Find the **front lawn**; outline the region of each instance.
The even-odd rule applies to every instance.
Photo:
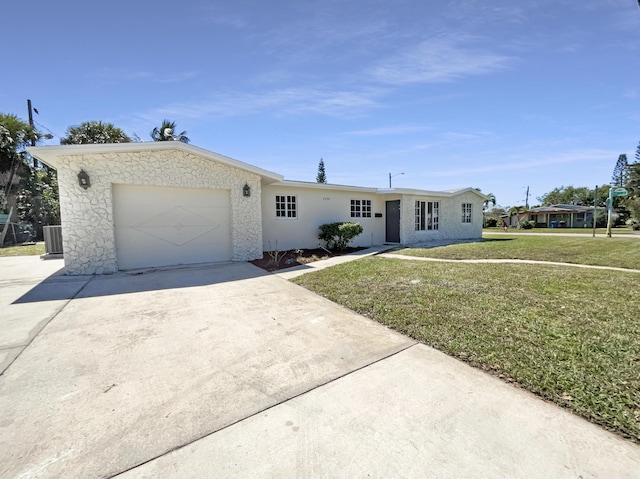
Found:
[[[0,248],[0,256],[18,256],[37,255],[41,255],[45,254],[45,247],[44,243],[38,243],[34,244],[29,244],[13,246],[3,247]]]
[[[527,389],[623,436],[640,442],[640,292],[640,273],[590,270],[547,265],[440,263],[369,257],[300,276],[292,281],[409,336]]]
[[[526,229],[522,228],[518,229],[515,227],[509,227],[509,232],[540,234],[573,234],[590,235],[594,232],[592,228],[538,228]],[[630,226],[621,226],[612,228],[612,236],[615,236],[619,234],[625,235],[632,234],[640,234],[640,231],[634,231]],[[487,227],[483,228],[483,233],[494,234],[505,233],[501,226],[495,227]],[[607,228],[596,228],[596,235],[602,235],[606,234]]]
[[[640,269],[640,238],[600,238],[511,235],[505,234],[499,238],[493,237],[477,242],[430,248],[410,248],[397,251],[398,254],[426,257],[449,259],[522,259],[617,267],[632,269]]]

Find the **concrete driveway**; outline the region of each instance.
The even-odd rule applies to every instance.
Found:
[[[0,478],[74,477],[303,477],[567,477],[640,477],[640,448],[533,396],[411,340],[247,263],[222,264],[95,277],[69,277],[56,275],[63,262],[33,258],[0,258],[0,349],[4,372],[0,379]]]

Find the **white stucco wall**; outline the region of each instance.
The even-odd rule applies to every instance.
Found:
[[[151,151],[100,153],[75,155],[67,154],[56,159],[60,191],[60,202],[64,241],[64,254],[66,273],[75,275],[112,273],[118,270],[114,232],[112,194],[112,184],[123,184],[221,189],[230,190],[231,222],[232,259],[238,261],[255,259],[262,256],[261,208],[261,179],[259,175],[186,152],[178,150],[157,150]],[[78,184],[77,174],[82,169],[90,175],[91,187],[84,191]],[[251,197],[243,197],[242,189],[246,182],[251,188]]]
[[[401,200],[401,243],[406,244],[412,244],[445,239],[476,239],[482,237],[482,212],[483,200],[476,194],[472,192],[467,192],[450,197],[406,195]],[[439,201],[439,225],[438,230],[415,231],[415,201]],[[472,203],[471,223],[462,223],[462,203]]]
[[[317,248],[319,243],[326,245],[318,239],[319,231],[318,227],[322,224],[336,222],[357,222],[363,226],[363,233],[354,239],[350,246],[368,246],[385,243],[385,198],[371,191],[344,190],[336,189],[330,185],[325,188],[319,188],[314,185],[303,187],[277,183],[263,186],[262,210],[263,230],[263,247],[265,251],[276,249],[283,250],[302,248]],[[276,218],[275,195],[296,195],[298,214],[297,219]],[[352,218],[350,215],[351,199],[358,200],[371,200],[372,218]],[[383,217],[375,218],[375,213],[382,213]]]

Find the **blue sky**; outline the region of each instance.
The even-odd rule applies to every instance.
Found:
[[[524,204],[526,188],[530,186],[530,202],[559,185],[592,186],[609,182],[619,154],[626,153],[632,161],[640,138],[640,8],[635,0],[477,0],[355,0],[113,1],[106,3],[63,0],[56,2],[38,0],[3,4],[4,51],[11,56],[11,67],[0,74],[0,111],[27,118],[26,98],[38,109],[37,126],[57,136],[47,144],[58,144],[68,126],[91,120],[109,121],[148,142],[150,131],[166,117],[176,122],[179,130],[186,130],[194,145],[282,174],[290,180],[314,181],[319,160],[324,159],[329,183],[387,188],[389,172],[396,188],[448,189],[471,186],[495,194],[501,206]]]

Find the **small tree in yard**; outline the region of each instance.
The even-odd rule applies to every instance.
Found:
[[[352,240],[363,232],[363,228],[359,223],[343,222],[334,222],[336,223],[324,224],[319,227],[320,231],[319,239],[325,241],[328,249],[330,250],[341,251],[347,248],[348,245]]]
[[[60,225],[59,195],[58,190],[57,177],[53,171],[48,173],[40,169],[29,168],[29,172],[21,179],[17,199],[18,214],[20,221],[26,229],[31,230],[32,235],[38,240],[42,239],[43,235],[43,226],[50,225]]]

